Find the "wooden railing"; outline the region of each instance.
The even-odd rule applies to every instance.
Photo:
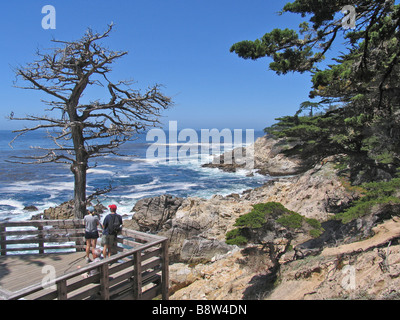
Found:
[[[44,287],[42,283],[27,287],[16,292],[7,292],[3,290],[0,294],[3,298],[12,300],[21,299],[56,299],[60,300],[73,299],[77,300],[90,299],[151,299],[161,294],[162,299],[168,299],[168,242],[167,238],[134,231],[125,228],[118,237],[118,253],[98,262],[93,262],[84,267],[56,278]],[[84,225],[83,220],[39,220],[23,222],[10,222],[0,223],[0,255],[27,253],[55,253],[61,250],[80,251],[84,250]],[[86,278],[81,277],[88,274]]]
[[[7,253],[18,252],[48,253],[52,250],[69,249],[72,251],[82,251],[84,248],[84,224],[83,220],[32,220],[34,221],[10,222],[0,223],[0,255],[7,255]]]

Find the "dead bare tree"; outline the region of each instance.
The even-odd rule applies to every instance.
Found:
[[[45,116],[36,116],[30,115],[20,118],[15,117],[12,113],[9,118],[13,120],[27,120],[36,122],[35,126],[14,131],[17,135],[10,144],[16,139],[27,132],[43,129],[48,130],[48,134],[55,144],[54,148],[39,148],[44,151],[42,156],[20,157],[26,163],[68,163],[75,179],[74,188],[74,213],[76,218],[83,218],[86,207],[86,176],[90,159],[117,153],[117,149],[122,144],[135,138],[138,133],[158,125],[162,110],[166,109],[172,105],[171,99],[160,92],[160,84],[149,87],[143,95],[140,91],[131,89],[131,81],[112,82],[107,75],[112,71],[110,65],[128,52],[113,51],[99,44],[100,40],[108,37],[113,27],[112,23],[104,33],[94,33],[90,28],[80,40],[71,42],[54,40],[58,47],[41,52],[37,52],[38,60],[23,67],[15,68],[17,79],[21,79],[29,84],[18,88],[37,90],[45,93],[50,97],[50,101],[44,101],[48,106]],[[107,96],[105,103],[98,100],[80,104],[85,90],[92,86],[100,86],[104,88]]]

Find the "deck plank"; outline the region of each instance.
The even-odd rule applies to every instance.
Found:
[[[80,266],[86,266],[85,253],[83,252],[72,253],[63,253],[41,254],[9,255],[0,257],[0,289],[14,292],[35,284],[41,284],[42,280],[47,274],[43,268],[45,266],[49,265],[55,268],[56,277],[64,275],[75,270]]]

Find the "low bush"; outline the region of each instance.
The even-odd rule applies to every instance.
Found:
[[[312,237],[318,237],[323,231],[320,223],[315,219],[309,219],[304,217],[298,213],[291,211],[283,206],[281,203],[273,202],[269,202],[267,203],[262,203],[254,205],[252,210],[250,212],[239,217],[234,224],[237,228],[230,231],[226,234],[226,243],[232,245],[239,245],[239,246],[247,244],[250,240],[250,235],[256,234],[250,230],[255,231],[262,228],[267,223],[268,219],[273,219],[278,223],[288,229],[298,229],[304,226],[304,223],[313,229],[309,232]]]

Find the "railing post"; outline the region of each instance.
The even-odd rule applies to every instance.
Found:
[[[65,280],[57,283],[57,286],[58,300],[67,300],[67,289],[66,280]]]
[[[1,250],[0,255],[5,255],[7,254],[6,249],[6,227],[4,225],[0,225],[0,248]]]
[[[169,265],[168,244],[168,240],[165,240],[162,244],[162,273],[161,277],[162,277],[161,281],[162,289],[162,299],[164,300],[168,300],[169,298]]]
[[[43,225],[39,225],[38,228],[38,242],[39,250],[39,254],[43,254],[44,253],[44,249],[43,232],[42,233],[43,229]]]
[[[81,249],[80,247],[85,244],[85,240],[83,236],[82,239],[77,240],[75,241],[76,251],[77,252],[85,251],[86,250],[82,247]],[[74,233],[77,234],[81,228],[85,228],[84,223],[83,225],[83,220],[78,220],[77,225],[74,224]]]
[[[141,260],[141,251],[139,250],[134,253],[134,298],[135,300],[139,300],[141,298],[142,294],[142,279]]]
[[[107,262],[100,267],[100,287],[101,299],[104,300],[108,300],[110,299],[109,284],[109,266]]]

